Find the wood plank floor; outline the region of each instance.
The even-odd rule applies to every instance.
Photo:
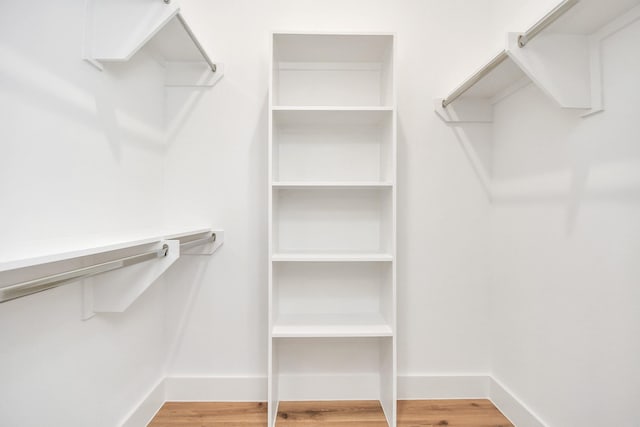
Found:
[[[514,427],[497,409],[489,400],[436,400],[398,401],[398,427]],[[222,426],[237,427],[266,427],[266,403],[256,402],[229,403],[211,402],[166,402],[148,427],[170,427],[181,426],[218,427]],[[387,425],[378,401],[337,401],[333,402],[280,402],[277,427],[308,427],[320,425],[327,425],[331,427],[382,427]]]

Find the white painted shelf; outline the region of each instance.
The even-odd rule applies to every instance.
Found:
[[[545,30],[545,33],[585,35],[590,35],[595,33],[599,30],[619,17],[629,12],[640,4],[639,0],[580,0],[578,3]]]
[[[274,253],[272,256],[272,261],[277,262],[391,262],[394,258],[392,254],[380,253]]]
[[[272,332],[273,338],[336,338],[359,337],[389,337],[393,335],[392,327],[378,314],[372,313],[364,314],[337,314],[281,315],[275,322]]]
[[[448,97],[434,100],[435,112],[446,122],[492,122],[493,104],[531,82],[536,86],[561,108],[582,110],[585,116],[604,110],[601,77],[600,43],[607,37],[637,19],[640,14],[640,0],[579,0],[564,0],[559,6],[560,11],[551,24],[542,25],[553,12],[546,16],[524,33],[508,33],[506,48],[450,93]],[[528,34],[536,28],[535,38],[530,38],[524,47],[519,44],[520,34]]]
[[[394,106],[274,106],[271,110],[281,112],[288,112],[286,111],[294,112],[299,111],[314,112],[383,112],[385,111],[390,112],[394,111]]]
[[[102,253],[112,252],[128,248],[149,244],[163,240],[176,239],[188,235],[206,233],[212,230],[205,228],[200,228],[189,230],[165,230],[133,235],[122,236],[102,235],[90,236],[90,241],[86,239],[73,239],[49,241],[25,242],[24,247],[16,248],[10,253],[4,254],[3,259],[0,263],[0,272],[62,261],[90,256]],[[34,253],[36,255],[28,256]]]
[[[188,230],[172,231],[125,238],[110,236],[96,236],[88,243],[75,240],[74,247],[82,249],[67,250],[71,242],[40,242],[42,252],[36,256],[17,259],[0,264],[0,292],[4,298],[9,300],[75,282],[80,282],[85,286],[83,318],[87,318],[98,312],[123,312],[153,284],[181,255],[192,254],[212,254],[224,243],[224,234],[223,230],[199,229]],[[129,265],[128,258],[144,258]],[[37,245],[29,246],[34,250]],[[215,232],[215,240],[211,237]]]
[[[271,184],[274,189],[359,189],[382,188],[389,188],[393,186],[393,184],[389,182],[327,182],[329,181],[321,182],[286,181],[284,182],[275,182]]]
[[[346,400],[379,399],[391,427],[396,426],[395,245],[396,185],[396,122],[394,68],[394,36],[389,34],[321,34],[277,33],[273,35],[270,97],[269,174],[270,185],[269,198],[269,358],[268,375],[269,427],[275,427],[278,400]]]
[[[157,60],[166,65],[166,86],[213,86],[223,75],[223,64],[214,64],[191,29],[176,2],[166,3],[162,1],[134,2],[125,0],[87,0],[85,22],[84,59],[102,71],[104,64],[115,62],[126,62],[143,49]]]

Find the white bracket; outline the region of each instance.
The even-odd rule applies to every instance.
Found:
[[[528,43],[523,49],[518,46],[519,33],[509,33],[507,51],[509,56],[533,82],[537,86],[550,98],[556,102],[561,108],[578,109],[591,109],[591,92],[590,53],[588,37],[583,35],[559,34],[542,34]]]
[[[94,276],[84,280],[84,301],[83,318],[88,319],[96,313],[109,312],[123,312],[153,284],[180,256],[180,245],[178,240],[165,240],[149,246],[148,250],[160,250],[165,243],[169,246],[167,256]]]
[[[445,123],[489,123],[493,120],[492,116],[493,104],[523,87],[530,81],[538,87],[561,108],[584,110],[584,116],[602,111],[602,82],[598,73],[600,49],[596,45],[593,38],[585,35],[559,34],[541,34],[522,48],[517,44],[520,33],[508,33],[506,52],[508,57],[501,66],[496,68],[477,81],[473,88],[464,95],[450,103],[446,108],[442,108],[442,99],[435,99],[435,112]],[[506,88],[499,84],[495,84],[496,89],[491,90],[483,89],[481,97],[471,95],[477,84],[485,79],[494,82],[499,82],[504,78],[509,78],[510,85]],[[510,69],[507,74],[500,74]]]

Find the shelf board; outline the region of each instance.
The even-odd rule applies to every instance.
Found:
[[[291,252],[289,253],[276,253],[272,255],[272,261],[275,262],[389,262],[393,261],[393,257],[391,254],[383,253],[299,253]]]
[[[522,70],[511,58],[508,58],[477,83],[462,96],[461,99],[468,98],[481,98],[493,100],[497,98],[511,87],[521,81],[530,81]]]
[[[591,69],[601,61],[599,51],[589,46],[601,42],[604,33],[612,34],[630,22],[635,21],[640,13],[640,0],[581,0],[576,4],[566,9],[555,9],[564,13],[544,29],[545,21],[556,16],[551,12],[525,33],[541,28],[540,33],[522,48],[519,42],[520,33],[508,33],[507,47],[461,84],[447,98],[435,100],[435,112],[446,122],[492,122],[492,104],[531,81],[562,108],[586,110],[585,116],[603,110],[601,77]],[[446,99],[448,107],[442,106]],[[562,2],[565,6],[571,2]]]
[[[273,338],[303,338],[308,337],[312,338],[335,337],[388,337],[394,335],[391,326],[384,320],[380,314],[372,313],[362,314],[311,314],[283,315],[279,316],[273,327],[272,334]]]
[[[589,35],[595,32],[616,18],[636,7],[640,4],[639,0],[581,0],[574,6],[568,10],[566,14],[562,16],[543,31],[543,34],[564,34]]]
[[[308,182],[296,181],[277,181],[272,183],[272,188],[277,189],[359,189],[382,188],[390,188],[394,185],[390,182],[362,181],[361,182],[355,181],[342,181],[338,182],[322,181],[312,181]]]
[[[338,112],[361,111],[393,111],[395,107],[391,106],[271,106],[272,111],[334,111]]]
[[[157,230],[144,234],[140,232],[136,234],[122,235],[94,235],[89,239],[48,240],[23,242],[22,246],[15,248],[11,254],[11,258],[0,256],[0,272],[58,262],[120,250],[138,246],[151,244],[158,241],[176,239],[187,235],[207,233],[212,230],[205,228],[193,228],[195,229],[171,230]]]

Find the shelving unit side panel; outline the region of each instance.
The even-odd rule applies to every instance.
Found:
[[[277,418],[278,398],[278,373],[277,369],[278,365],[277,350],[274,346],[272,334],[273,322],[273,264],[271,260],[273,253],[273,192],[271,189],[271,183],[273,180],[273,167],[274,157],[273,152],[274,138],[273,111],[272,107],[274,104],[274,79],[276,75],[273,70],[275,65],[274,54],[274,39],[275,35],[271,34],[269,42],[270,61],[269,74],[269,89],[268,98],[269,106],[268,129],[268,175],[267,179],[268,205],[268,292],[268,331],[267,335],[268,343],[268,369],[267,376],[268,388],[267,393],[268,415],[268,427],[275,427]]]

